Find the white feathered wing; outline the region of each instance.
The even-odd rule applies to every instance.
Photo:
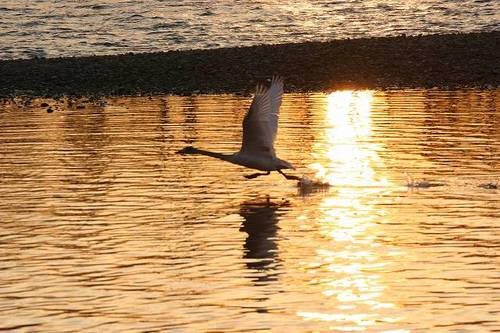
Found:
[[[274,76],[268,89],[261,85],[257,86],[255,95],[251,105],[243,121],[243,136],[242,145],[240,151],[242,155],[258,156],[270,158],[275,158],[274,142],[277,134],[279,113],[283,92],[283,81],[280,77]]]

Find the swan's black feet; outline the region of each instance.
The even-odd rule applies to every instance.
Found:
[[[248,179],[252,179],[260,176],[269,175],[270,173],[270,171],[266,172],[268,173],[256,173],[248,175],[244,175],[244,177]]]
[[[288,180],[300,180],[303,178],[296,176],[292,175],[288,175],[284,173],[280,170],[276,170],[281,174]]]

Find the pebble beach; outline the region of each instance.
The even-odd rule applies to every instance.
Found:
[[[190,50],[150,53],[129,53],[120,55],[6,60],[0,61],[0,98],[25,97],[47,97],[51,98],[88,96],[93,97],[174,94],[250,93],[256,84],[275,74],[283,76],[286,81],[286,92],[331,91],[341,89],[380,89],[425,88],[457,89],[464,88],[498,88],[500,81],[500,31],[478,33],[388,37],[334,40],[327,42],[309,42],[198,50]]]

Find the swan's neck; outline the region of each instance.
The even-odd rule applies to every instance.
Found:
[[[219,159],[226,161],[233,162],[232,157],[234,156],[231,154],[224,154],[216,152],[209,151],[196,148],[192,148],[192,151],[188,152],[188,153],[192,154],[196,154],[203,155]]]

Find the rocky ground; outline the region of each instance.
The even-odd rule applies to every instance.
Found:
[[[286,91],[328,91],[347,88],[371,88],[376,89],[399,88],[437,88],[449,89],[475,87],[484,88],[496,88],[500,86],[500,31],[484,33],[390,37],[274,45],[206,50],[176,51],[160,53],[132,54],[105,56],[0,61],[0,98],[8,98],[16,96],[37,97],[117,96],[130,95],[218,93],[245,93],[251,91],[257,82],[276,74],[285,76]]]

